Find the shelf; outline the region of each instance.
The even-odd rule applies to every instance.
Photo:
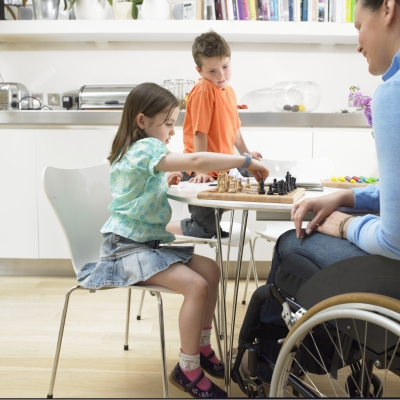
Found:
[[[118,126],[120,122],[123,110],[90,111],[74,110],[67,111],[65,110],[56,111],[42,110],[40,111],[0,111],[0,128],[9,128],[13,126],[22,126],[26,129],[36,129],[40,126]],[[266,127],[309,128],[311,127],[328,128],[369,128],[363,113],[295,113],[239,112],[239,116],[241,120],[243,128],[248,127]],[[177,122],[177,126],[182,126],[185,113],[181,112]]]
[[[150,20],[63,20],[34,20],[30,21],[1,21],[0,42],[141,42],[192,42],[196,36],[211,29],[215,30],[220,34],[230,43],[236,42],[247,43],[269,43],[316,44],[333,45],[337,44],[352,45],[357,45],[357,32],[352,23],[285,22],[239,21],[220,21],[182,20],[178,21],[166,20],[158,21]]]

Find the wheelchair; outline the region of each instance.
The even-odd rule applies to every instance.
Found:
[[[276,273],[274,284],[261,286],[254,292],[249,304],[239,336],[238,352],[231,373],[232,379],[249,398],[278,397],[330,398],[387,397],[398,397],[400,393],[400,315],[400,262],[380,256],[356,257],[338,262],[321,270],[309,260],[292,253],[285,258]],[[267,299],[276,299],[282,307],[280,324],[266,324],[260,321],[262,306]],[[240,371],[240,364],[247,351],[249,376],[243,377]],[[275,355],[267,345],[272,342],[277,350]],[[268,396],[266,383],[270,383]]]

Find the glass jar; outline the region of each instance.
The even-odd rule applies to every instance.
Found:
[[[274,107],[278,110],[284,112],[313,112],[318,106],[322,96],[322,91],[320,87],[317,83],[309,81],[287,81],[283,82],[280,82],[273,86],[272,92]]]
[[[179,101],[180,107],[182,109],[186,109],[186,104],[188,97],[189,93],[195,84],[195,80],[179,79],[169,79],[163,81],[163,87],[165,88],[175,95]]]

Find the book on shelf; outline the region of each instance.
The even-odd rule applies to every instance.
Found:
[[[219,0],[221,4],[222,20],[227,20],[227,13],[226,4],[226,0]]]
[[[234,20],[238,20],[239,19],[238,17],[237,4],[237,0],[231,0],[232,2],[233,12]]]
[[[264,20],[264,16],[263,9],[262,0],[257,0],[257,20],[262,20],[260,21]]]
[[[254,21],[257,19],[256,14],[256,5],[255,1],[257,0],[247,0],[248,4],[248,19]]]
[[[221,4],[221,0],[214,0],[215,10],[216,19],[218,20],[222,20],[222,15]]]
[[[270,19],[270,13],[269,0],[262,0],[263,15],[263,19],[266,21],[269,21]]]
[[[238,16],[238,20],[242,20],[244,19],[243,6],[242,0],[237,0],[237,6]]]
[[[234,20],[233,6],[232,1],[233,0],[225,0],[226,4],[227,16],[227,20]]]
[[[243,0],[243,6],[244,16],[244,20],[249,20],[249,13],[248,4],[248,0]]]
[[[302,0],[302,14],[301,12],[302,17],[301,20],[304,21],[308,21],[308,12],[309,0]]]

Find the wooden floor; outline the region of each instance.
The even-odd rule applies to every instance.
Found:
[[[58,371],[54,391],[54,398],[158,398],[163,396],[162,386],[157,305],[156,298],[146,294],[141,321],[135,320],[141,292],[133,292],[132,299],[129,351],[123,351],[126,314],[126,290],[110,290],[93,293],[76,291],[71,296]],[[51,277],[0,277],[0,398],[45,398],[48,392],[62,310],[67,290],[76,284],[75,278]],[[182,296],[163,294],[168,371],[172,369],[178,361],[179,351],[178,317]],[[247,306],[241,304],[245,282],[241,280],[235,330],[238,335]],[[169,394],[171,398],[187,398],[186,394],[169,384]],[[233,280],[228,285],[228,315],[230,320],[233,294]],[[233,382],[231,396],[243,397],[240,390]],[[255,287],[254,282],[249,283],[248,300]],[[218,384],[222,385],[224,381],[214,380]],[[212,336],[213,347],[218,349]]]

